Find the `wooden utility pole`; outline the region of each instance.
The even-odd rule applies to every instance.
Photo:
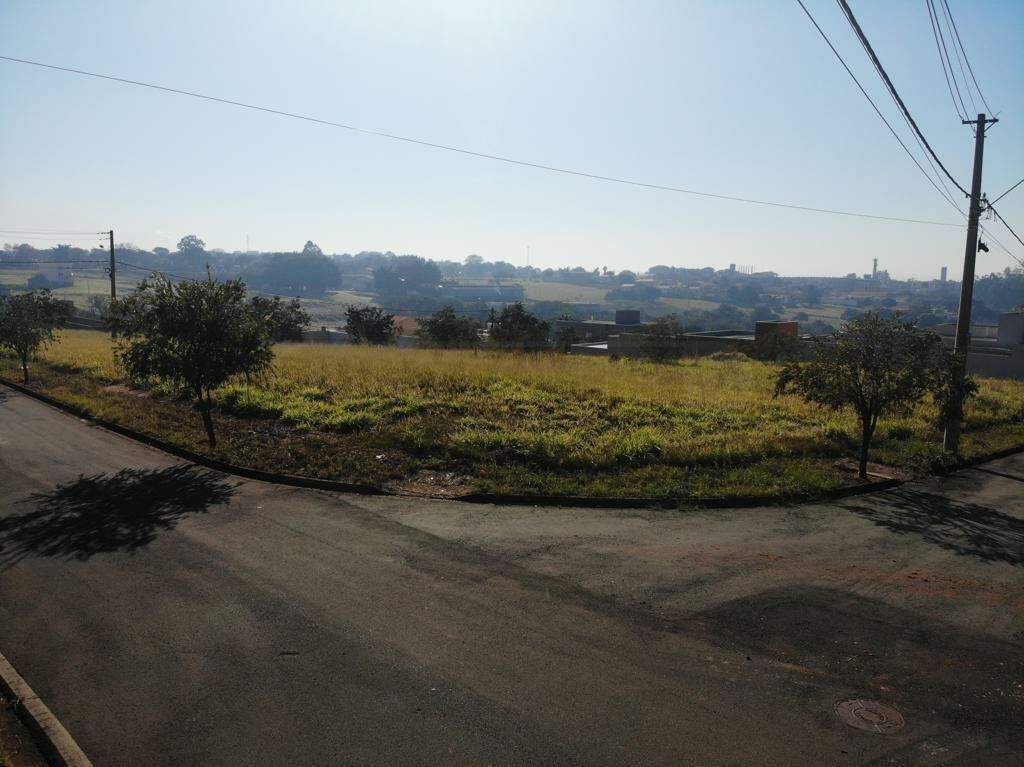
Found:
[[[109,230],[109,255],[110,259],[109,266],[110,288],[110,297],[112,304],[116,299],[116,270],[114,244],[114,230]]]
[[[114,231],[109,229],[109,254],[110,260],[109,264],[110,292],[111,309],[113,309],[113,305],[116,300],[116,267],[114,245]],[[113,327],[113,323],[111,320],[111,338],[116,337],[116,332]]]
[[[984,143],[986,124],[997,122],[996,118],[987,119],[982,112],[975,121],[962,121],[975,126],[975,150],[964,264],[954,349],[957,367],[954,374],[957,386],[966,374],[966,363],[970,342],[970,328],[978,237],[979,221],[981,211],[981,190]],[[943,446],[945,450],[955,453],[959,450],[961,424],[959,417],[953,416],[946,423]]]

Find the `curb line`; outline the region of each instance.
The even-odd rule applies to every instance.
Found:
[[[445,500],[474,504],[602,508],[617,509],[643,508],[668,509],[684,506],[709,509],[724,508],[741,508],[827,502],[895,488],[903,485],[907,480],[891,479],[843,487],[817,494],[761,495],[722,497],[612,497],[556,496],[478,492],[457,496],[412,495],[367,485],[270,472],[220,461],[93,415],[82,409],[0,376],[0,383],[25,395],[108,430],[207,468],[225,473],[275,484],[364,495],[421,498],[425,500]],[[1024,452],[1024,444],[985,455],[969,461],[959,461],[943,471],[934,472],[932,476],[943,476],[993,460]]]
[[[50,710],[4,657],[0,653],[0,692],[15,703],[16,712],[35,737],[38,746],[50,764],[60,767],[93,767],[91,762],[68,732]]]
[[[202,466],[224,473],[276,484],[365,495],[393,495],[389,491],[367,485],[270,472],[237,465],[211,458],[138,431],[93,415],[78,407],[62,401],[0,376],[0,383],[16,391],[76,417],[131,439]]]

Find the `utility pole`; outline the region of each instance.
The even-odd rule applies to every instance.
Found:
[[[116,269],[115,262],[114,239],[114,231],[109,229],[109,254],[110,260],[109,265],[110,287],[110,297],[112,304],[116,299]]]
[[[985,113],[980,113],[975,121],[965,120],[964,124],[975,125],[975,150],[964,264],[954,350],[956,357],[956,368],[953,373],[957,389],[966,374],[966,362],[970,341],[970,327],[978,238],[979,220],[981,212],[981,192],[984,140],[987,123],[998,122],[997,118],[986,119]],[[958,454],[961,425],[959,417],[953,416],[946,423],[943,446],[948,451]]]
[[[109,266],[110,290],[111,310],[116,299],[116,267],[114,245],[114,231],[109,229],[109,253],[110,259]],[[111,338],[116,337],[116,332],[113,327],[113,323],[111,323]]]

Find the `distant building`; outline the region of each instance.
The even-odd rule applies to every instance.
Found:
[[[970,373],[993,377],[1024,380],[1024,311],[1001,313],[998,325],[991,325],[972,323],[970,329],[970,341],[967,358],[967,368]],[[943,323],[932,328],[950,345],[954,343],[956,328],[956,323]]]
[[[614,320],[589,320],[559,319],[555,321],[555,332],[572,329],[582,341],[606,341],[610,335],[623,332],[634,332],[643,327],[640,310],[627,309],[616,311]]]
[[[789,336],[797,340],[810,341],[810,336],[800,338],[798,322],[793,321],[760,321],[755,323],[755,330],[724,330],[684,333],[677,337],[681,356],[690,357],[706,356],[718,352],[751,351],[757,343],[765,341],[774,336]],[[609,335],[605,341],[576,344],[570,348],[571,354],[590,355],[610,355],[620,357],[641,357],[645,355],[644,342],[645,335],[639,326],[632,331]]]
[[[947,266],[942,266],[940,270],[940,282],[944,284],[947,280]]]

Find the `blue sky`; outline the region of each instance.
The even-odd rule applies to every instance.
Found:
[[[947,221],[959,218],[916,169],[835,60],[794,0],[755,2],[466,2],[31,2],[7,0],[0,5],[0,53],[192,90],[480,151],[654,183],[807,205]],[[198,233],[211,247],[264,249],[297,249],[310,238],[330,253],[376,249],[458,260],[470,253],[524,264],[529,245],[532,264],[642,269],[658,263],[686,266],[745,264],[786,274],[841,274],[868,271],[873,255],[895,276],[933,277],[944,263],[956,277],[963,257],[963,229],[869,221],[726,202],[569,177],[429,149],[158,92],[0,61],[0,229],[115,229],[119,240],[171,247],[185,233]],[[984,187],[993,197],[1024,176],[1024,2],[949,0],[980,85],[1002,121],[988,134]],[[942,76],[924,2],[850,2],[883,62],[930,141],[961,183],[968,186],[973,138],[958,121]],[[898,131],[903,124],[834,2],[811,0],[807,4]],[[1024,186],[1000,204],[1002,214],[1024,235]],[[1013,264],[1006,252],[996,247],[978,257],[981,274]],[[1022,257],[1024,251],[999,224],[991,225],[994,235]]]

